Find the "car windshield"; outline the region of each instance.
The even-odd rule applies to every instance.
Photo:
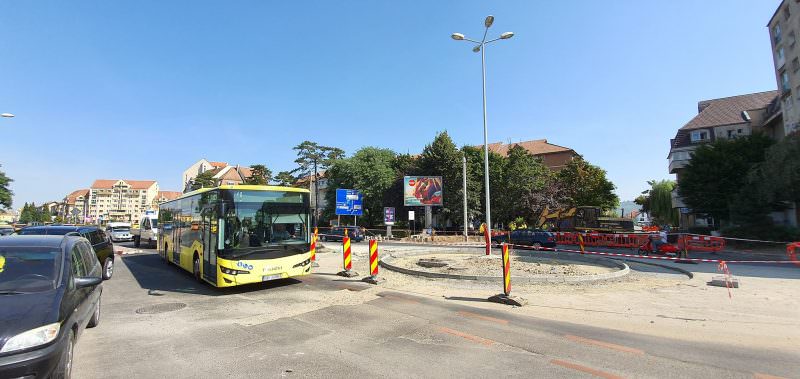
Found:
[[[309,238],[308,233],[308,200],[304,193],[293,193],[258,191],[232,191],[233,202],[226,205],[224,230],[223,234],[225,254],[234,256],[256,251],[273,250],[277,248],[306,251],[308,247]]]
[[[0,295],[5,294],[39,292],[53,289],[61,264],[60,253],[59,249],[36,247],[0,247]]]

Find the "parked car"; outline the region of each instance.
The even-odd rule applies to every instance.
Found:
[[[359,242],[364,241],[365,237],[360,227],[352,226],[344,226],[340,227],[333,227],[327,231],[320,231],[320,241],[342,241],[346,230],[348,235],[352,242]]]
[[[110,222],[106,227],[106,232],[109,236],[112,242],[118,242],[133,241],[133,236],[131,233],[131,227],[130,223],[118,222]]]
[[[552,233],[537,229],[519,229],[510,232],[510,240],[509,237],[509,233],[498,234],[492,237],[492,243],[499,244],[504,242],[513,244],[531,246],[535,249],[546,247],[552,248],[556,246],[556,241],[555,237]]]
[[[4,236],[13,234],[14,232],[14,228],[10,226],[1,225],[3,226],[0,226],[0,236]]]
[[[115,256],[113,250],[113,245],[103,230],[95,226],[76,226],[53,225],[49,226],[37,226],[25,227],[18,232],[19,235],[65,235],[69,234],[78,235],[87,239],[90,243],[103,267],[103,279],[110,279],[113,274]]]
[[[15,235],[0,239],[0,378],[70,378],[75,343],[86,327],[98,326],[100,319],[102,284],[102,268],[88,241],[80,236],[65,236]]]

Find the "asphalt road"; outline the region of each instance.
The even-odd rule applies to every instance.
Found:
[[[167,378],[228,377],[256,378],[275,377],[468,377],[509,376],[543,378],[583,377],[624,378],[753,378],[762,375],[800,378],[800,353],[737,348],[711,343],[692,343],[592,327],[588,318],[584,326],[517,315],[512,308],[498,305],[494,311],[465,305],[465,300],[479,302],[485,299],[461,299],[457,302],[392,291],[335,276],[319,274],[243,288],[220,290],[195,282],[190,275],[164,263],[156,254],[148,253],[118,258],[114,278],[104,283],[101,325],[82,334],[76,349],[74,372],[76,378]]]

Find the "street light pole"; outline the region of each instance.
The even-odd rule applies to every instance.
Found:
[[[467,162],[465,154],[462,158],[463,166],[463,174],[462,172],[463,180],[463,209],[464,217],[463,221],[464,225],[464,235],[465,241],[468,241],[468,222],[467,199]]]
[[[503,39],[508,39],[514,36],[514,32],[504,32],[497,38],[487,41],[485,40],[488,33],[488,29],[492,26],[494,19],[493,15],[488,15],[484,21],[485,29],[483,39],[478,41],[467,38],[462,33],[454,33],[450,36],[455,40],[461,41],[462,40],[474,43],[473,52],[481,52],[482,82],[483,125],[484,133],[484,162],[485,196],[485,211],[486,232],[491,238],[491,213],[490,198],[489,175],[489,159],[488,136],[487,113],[486,86],[485,49],[487,44]]]

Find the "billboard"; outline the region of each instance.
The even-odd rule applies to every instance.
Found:
[[[438,176],[406,176],[404,179],[404,206],[441,206],[443,201],[442,194],[442,177]]]
[[[384,207],[384,224],[389,225],[393,225],[395,221],[395,208],[393,207]]]
[[[336,189],[336,200],[335,215],[342,215],[363,216],[363,208],[362,204],[363,200],[362,194],[358,190],[348,189]]]

